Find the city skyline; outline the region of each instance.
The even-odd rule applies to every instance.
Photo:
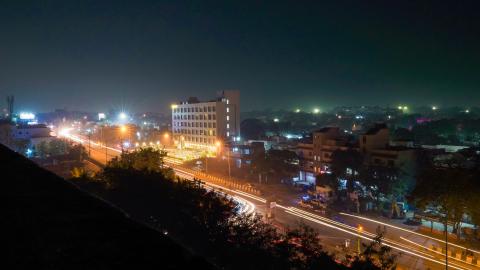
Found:
[[[479,37],[476,33],[479,24],[473,3],[454,4],[430,3],[378,3],[367,5],[350,1],[333,4],[317,3],[306,6],[286,2],[258,3],[248,6],[226,3],[201,2],[165,3],[156,1],[116,2],[41,2],[21,3],[13,1],[3,5],[0,14],[0,29],[5,40],[1,43],[0,94],[15,95],[20,110],[49,111],[57,108],[97,111],[113,108],[125,108],[131,112],[146,111],[168,112],[170,104],[181,97],[198,96],[202,101],[218,91],[232,89],[240,90],[245,101],[242,112],[265,108],[329,108],[339,105],[399,105],[474,106],[480,97],[476,64],[480,58],[478,50]]]

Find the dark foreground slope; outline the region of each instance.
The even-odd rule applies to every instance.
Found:
[[[2,245],[7,248],[6,260],[0,264],[10,269],[161,269],[186,269],[190,268],[203,269],[211,268],[203,259],[195,257],[167,237],[128,218],[121,212],[101,201],[78,189],[61,178],[39,167],[27,159],[0,145],[0,167],[1,197],[6,198],[1,217],[2,223],[7,226],[2,235]]]

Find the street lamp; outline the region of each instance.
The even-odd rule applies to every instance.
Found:
[[[119,119],[122,120],[126,120],[127,118],[127,114],[124,112],[120,112],[118,116]]]
[[[120,127],[121,139],[121,151],[123,154],[124,150],[124,145],[123,147],[124,141],[124,135],[127,131],[127,127],[124,125]]]
[[[357,251],[359,257],[361,252],[360,241],[360,235],[363,231],[363,227],[360,225],[358,225],[358,232],[359,234],[357,240]]]

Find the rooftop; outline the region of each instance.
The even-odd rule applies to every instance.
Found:
[[[369,129],[365,134],[366,135],[373,135],[377,134],[380,130],[385,129],[387,129],[388,128],[386,124],[384,123],[378,123],[380,124],[375,124],[375,126]]]

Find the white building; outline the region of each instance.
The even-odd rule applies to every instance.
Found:
[[[19,125],[15,127],[13,137],[16,139],[25,139],[29,140],[33,138],[46,137],[51,137],[51,132],[50,128],[43,124],[35,124],[33,125]]]
[[[236,141],[240,140],[240,91],[232,90],[220,92],[217,98],[211,101],[201,102],[196,98],[191,98],[187,101],[178,103],[172,105],[172,132],[175,143],[180,147],[203,149],[214,151],[216,147],[223,145],[227,142]]]

